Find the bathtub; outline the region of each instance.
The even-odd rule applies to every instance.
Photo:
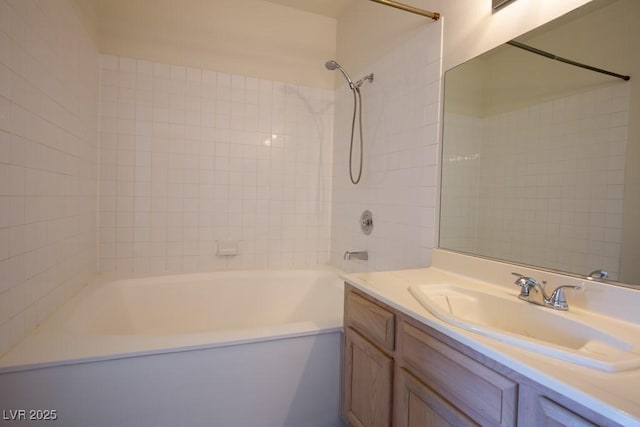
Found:
[[[302,426],[342,426],[339,414],[343,286],[336,269],[323,268],[312,270],[277,270],[201,273],[114,280],[96,279],[0,360],[0,409],[3,422],[24,425],[17,417],[41,416],[54,414],[62,425],[113,425]]]

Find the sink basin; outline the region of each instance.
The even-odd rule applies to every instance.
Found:
[[[425,308],[442,321],[505,342],[550,356],[592,368],[612,372],[632,369],[640,367],[640,352],[633,343],[601,328],[602,318],[582,311],[578,315],[571,311],[561,312],[539,306],[520,300],[514,295],[487,286],[480,289],[470,288],[447,284],[415,285],[410,287],[410,292]]]

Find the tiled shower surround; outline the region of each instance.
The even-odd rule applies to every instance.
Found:
[[[69,2],[53,0],[40,2],[0,0],[0,356],[85,284],[95,271],[98,126],[99,55],[78,14]]]
[[[481,253],[489,256],[586,274],[595,269],[606,269],[615,280],[619,271],[619,260],[622,231],[624,173],[630,92],[628,83],[617,83],[509,112],[483,118],[447,114],[447,123],[455,125],[453,133],[445,135],[443,210],[441,222],[441,246]],[[475,235],[476,224],[482,224]],[[454,193],[445,190],[455,188]]]
[[[330,227],[331,163],[331,141],[333,129],[333,91],[192,68],[103,55],[101,70],[101,129],[99,207],[99,250],[100,270],[133,272],[198,271],[234,268],[288,267],[328,263]],[[239,243],[239,254],[235,256],[218,255],[218,248],[230,241]]]
[[[331,249],[331,263],[346,271],[376,271],[430,266],[436,225],[438,143],[442,21],[423,26],[412,39],[375,61],[362,74],[375,73],[373,83],[366,83],[361,87],[363,103],[364,155],[363,175],[361,182],[355,186],[350,182],[348,164],[353,100],[350,90],[345,86],[336,92],[336,121],[334,139],[334,164]],[[374,224],[372,233],[366,236],[360,231],[359,218],[364,209],[372,211]],[[369,261],[342,261],[345,250],[368,250]],[[354,174],[357,174],[359,140],[357,132],[354,141]]]

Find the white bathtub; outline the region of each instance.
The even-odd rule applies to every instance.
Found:
[[[339,415],[340,375],[343,286],[337,271],[329,268],[313,270],[215,272],[141,278],[111,281],[98,280],[84,289],[58,312],[0,360],[0,410],[40,409],[54,410],[63,425],[114,425],[327,426],[342,425]]]

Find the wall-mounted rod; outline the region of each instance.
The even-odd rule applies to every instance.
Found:
[[[389,6],[405,11],[423,16],[430,18],[434,20],[438,20],[441,15],[436,12],[432,12],[421,9],[408,5],[390,0],[369,0],[377,3]]]
[[[530,46],[516,41],[507,41],[507,44],[545,57],[562,62],[575,66],[608,75],[628,81],[631,77],[627,75],[623,75],[602,69],[577,62],[564,58],[557,56],[553,54]]]

